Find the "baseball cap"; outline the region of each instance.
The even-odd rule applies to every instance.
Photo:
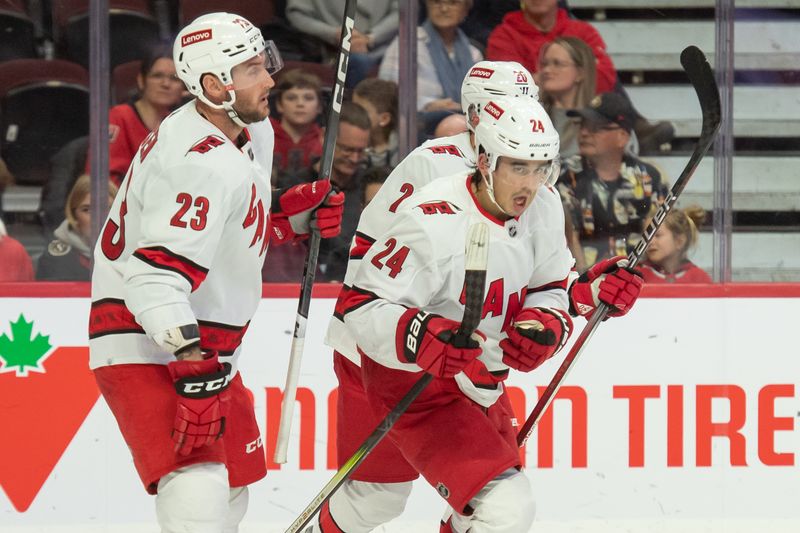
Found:
[[[617,93],[611,92],[606,92],[595,96],[590,102],[588,106],[581,109],[574,109],[568,110],[566,114],[571,117],[580,117],[590,121],[603,123],[608,122],[616,123],[629,133],[632,129],[635,121],[635,112],[627,99]]]

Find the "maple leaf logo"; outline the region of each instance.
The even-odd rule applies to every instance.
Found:
[[[11,322],[11,338],[4,332],[0,338],[0,373],[15,372],[17,377],[27,377],[29,371],[46,373],[42,364],[52,346],[49,341],[49,335],[45,336],[38,333],[33,338],[33,321],[27,322],[22,313],[16,322]]]

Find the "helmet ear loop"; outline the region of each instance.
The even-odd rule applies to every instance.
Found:
[[[236,101],[236,97],[235,92],[233,88],[228,90],[228,94],[230,95],[230,99],[222,103],[222,107],[226,112],[231,120],[240,127],[244,128],[249,125],[243,121],[242,121],[238,113],[233,106]]]

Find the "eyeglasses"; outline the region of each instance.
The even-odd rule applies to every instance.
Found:
[[[359,156],[363,156],[367,149],[365,148],[345,146],[338,142],[336,144],[337,149],[344,155],[347,156],[355,155]]]
[[[563,69],[571,66],[575,66],[574,62],[555,60],[542,60],[539,64],[539,68],[542,69],[552,66],[555,69]]]
[[[464,4],[464,0],[429,0],[432,4],[440,8],[445,8],[445,7],[449,8],[456,7],[460,6]]]
[[[153,79],[159,82],[167,81],[175,83],[181,81],[177,74],[171,74],[160,72],[156,72],[148,74],[148,78]]]
[[[585,129],[589,132],[593,134],[597,133],[601,131],[610,131],[619,130],[623,129],[618,125],[609,123],[601,123],[583,120],[576,121],[580,129]]]

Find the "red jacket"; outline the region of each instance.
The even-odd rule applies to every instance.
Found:
[[[597,60],[597,74],[596,93],[611,91],[616,83],[617,77],[615,68],[606,50],[606,46],[602,38],[595,28],[588,23],[570,18],[565,9],[559,9],[555,25],[550,32],[544,33],[525,20],[522,10],[508,13],[489,36],[486,51],[486,58],[490,60],[505,61],[517,61],[532,72],[536,71],[540,48],[544,44],[562,36],[573,36],[581,39],[591,47]]]
[[[647,260],[636,267],[643,273],[643,278],[645,283],[661,284],[668,283],[711,283],[712,281],[709,275],[703,270],[691,262],[686,260],[675,273],[667,274],[656,265]]]
[[[126,103],[112,107],[109,111],[109,172],[110,180],[118,186],[124,178],[129,166],[141,143],[151,131],[145,126],[133,105]],[[89,160],[87,156],[86,172],[89,173]]]
[[[35,278],[31,259],[23,245],[18,241],[12,237],[0,235],[0,261],[3,265],[0,269],[0,282],[18,282],[31,281]]]
[[[313,161],[321,156],[322,150],[322,129],[316,124],[312,124],[312,126],[296,144],[283,128],[279,120],[270,117],[274,132],[274,164],[278,169],[285,170],[292,162],[296,168],[303,168],[310,167]]]

